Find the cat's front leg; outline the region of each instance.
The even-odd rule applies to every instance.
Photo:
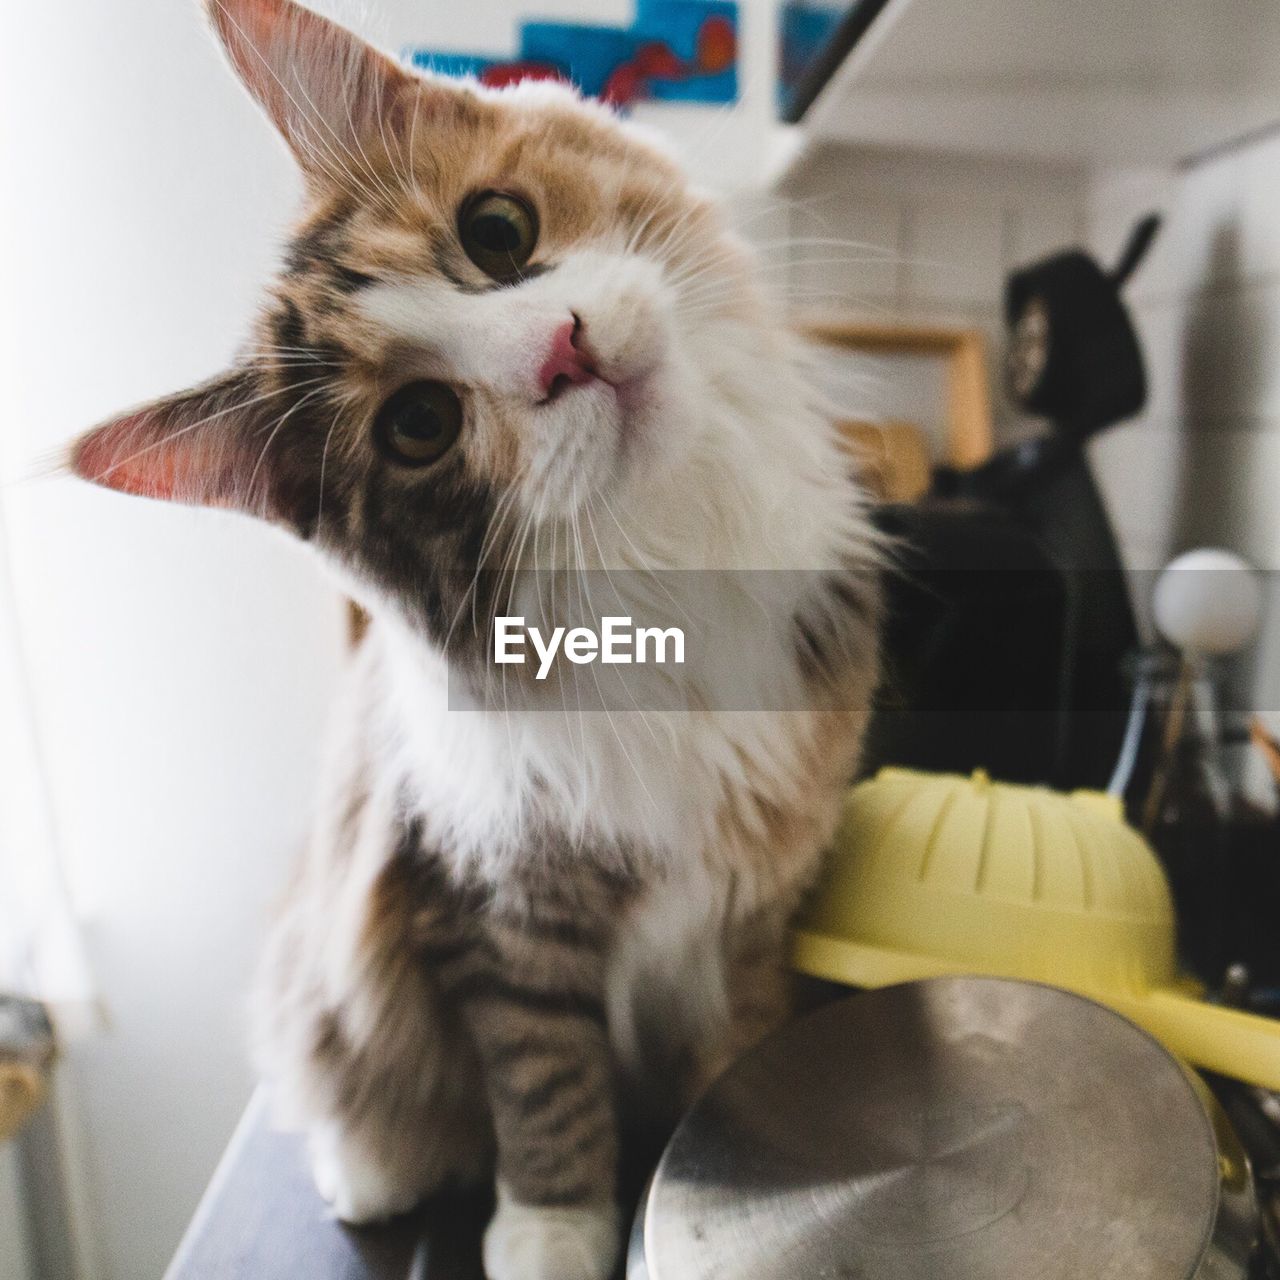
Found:
[[[604,948],[590,930],[546,930],[529,921],[519,928],[495,927],[487,962],[461,982],[457,993],[483,1062],[497,1145],[497,1209],[484,1238],[484,1265],[489,1280],[608,1280],[618,1256],[621,1233],[615,1195],[618,1142],[613,1092],[613,1070],[603,1002]]]

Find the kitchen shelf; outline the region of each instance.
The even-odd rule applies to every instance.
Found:
[[[1280,5],[1268,0],[1072,0],[889,0],[836,68],[804,116],[802,125],[809,141],[1016,157],[1069,164],[1185,164],[1234,140],[1280,125]]]

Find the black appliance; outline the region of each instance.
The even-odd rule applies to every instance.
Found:
[[[961,771],[982,767],[1003,778],[1065,787],[1104,787],[1120,747],[1129,699],[1121,662],[1139,640],[1124,573],[1113,533],[1083,447],[1093,435],[1142,409],[1147,391],[1139,343],[1121,296],[1122,286],[1144,255],[1159,226],[1150,216],[1137,225],[1116,267],[1107,272],[1080,249],[1060,253],[1016,272],[1006,283],[1005,313],[1010,335],[1006,368],[1010,393],[1021,406],[1051,420],[1046,434],[1004,451],[974,470],[938,469],[930,494],[920,506],[885,509],[879,521],[899,549],[889,577],[885,688],[872,731],[867,761]]]

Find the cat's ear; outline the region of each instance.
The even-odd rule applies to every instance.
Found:
[[[303,168],[311,177],[341,184],[367,165],[369,145],[394,133],[423,82],[345,28],[290,0],[205,0],[209,16],[237,74],[280,131]]]
[[[88,431],[73,444],[68,463],[76,475],[108,488],[125,493],[198,505],[233,508],[271,519],[270,484],[261,450],[269,423],[260,410],[262,396],[248,373],[234,370],[196,388],[128,411]]]

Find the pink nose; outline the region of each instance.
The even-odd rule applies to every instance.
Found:
[[[572,386],[589,383],[599,376],[591,357],[583,348],[582,336],[583,324],[576,315],[559,327],[553,335],[549,352],[540,369],[539,380],[546,399],[551,400]]]

